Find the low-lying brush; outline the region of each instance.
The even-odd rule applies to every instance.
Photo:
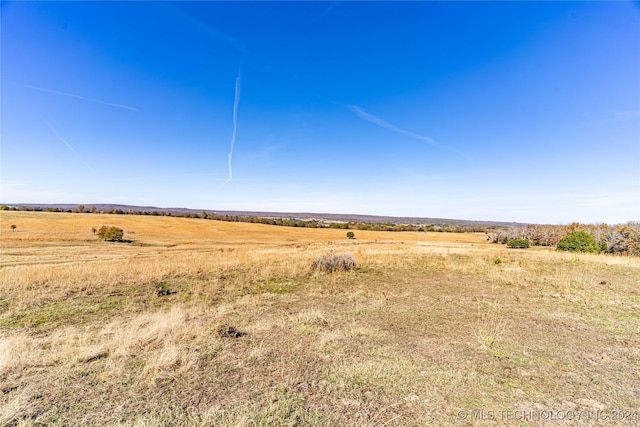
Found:
[[[313,270],[327,273],[351,271],[356,269],[356,262],[352,255],[348,253],[344,253],[339,255],[326,255],[316,259],[313,263]]]

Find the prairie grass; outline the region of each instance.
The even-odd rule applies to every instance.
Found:
[[[480,234],[358,232],[358,240],[346,239],[342,230],[314,230],[177,218],[2,211],[0,221],[0,425],[110,425],[127,426],[206,425],[236,426],[275,425],[340,426],[513,425],[507,419],[459,419],[460,410],[640,411],[640,262],[636,259],[607,256],[566,254],[537,248],[517,252],[486,243]],[[327,253],[351,253],[359,268],[353,271],[315,274],[312,263]],[[90,229],[110,224],[123,228],[129,244],[99,242]],[[541,419],[521,421],[521,426],[556,425]],[[575,425],[606,425],[604,420],[576,420]],[[615,425],[637,425],[639,420],[628,418]]]

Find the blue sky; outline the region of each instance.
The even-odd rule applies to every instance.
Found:
[[[546,223],[593,222],[617,223],[640,219],[640,5],[630,2],[1,2],[1,203],[110,203],[215,209],[376,214]]]

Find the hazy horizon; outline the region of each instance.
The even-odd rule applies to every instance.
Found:
[[[1,2],[2,41],[0,203],[102,203],[215,210],[306,212],[544,223],[620,223],[640,219],[640,8],[632,2]]]

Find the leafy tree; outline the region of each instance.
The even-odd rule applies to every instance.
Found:
[[[100,239],[107,241],[119,241],[117,242],[123,241],[124,232],[121,228],[113,226],[103,226],[98,230],[97,234]]]
[[[574,231],[559,241],[557,245],[558,250],[574,252],[599,253],[601,249],[594,237],[586,231]]]
[[[12,231],[16,231],[14,230],[18,227],[14,224],[13,224],[9,227],[11,227]]]
[[[354,232],[350,231],[346,233],[347,238],[350,239],[355,239],[355,235]]]
[[[84,213],[85,209],[85,206],[83,205],[78,205],[76,208],[76,213]]]

